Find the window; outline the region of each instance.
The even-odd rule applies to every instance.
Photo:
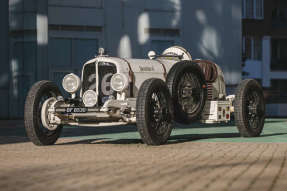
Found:
[[[253,1],[255,0],[246,0],[246,6],[245,4],[246,13],[245,14],[247,18],[253,18],[254,14],[254,2]]]
[[[179,29],[163,28],[147,28],[145,29],[145,33],[146,33],[152,36],[157,36],[168,37],[172,37],[179,36],[180,35],[180,31]]]
[[[272,25],[275,27],[282,27],[286,28],[287,20],[287,4],[286,0],[282,0],[280,1],[276,1],[278,2],[274,3],[275,5],[272,11]]]
[[[244,55],[246,59],[255,60],[262,60],[262,39],[261,37],[253,36],[244,36],[243,38],[242,49],[243,55]]]
[[[252,19],[263,19],[264,17],[264,0],[243,0],[242,10],[242,14],[243,18]]]
[[[262,60],[262,39],[258,37],[254,37],[253,40],[253,47],[254,45],[253,50],[253,59],[258,60]]]
[[[255,18],[261,19],[259,18],[263,19],[264,17],[263,12],[264,14],[264,0],[254,0],[256,4],[255,9],[256,9],[255,12]]]
[[[287,39],[272,39],[271,42],[272,55],[271,56],[271,70],[287,70],[287,53],[286,55],[287,49]]]
[[[251,44],[251,38],[247,36],[245,37],[244,35],[243,40],[242,49],[243,49],[242,51],[244,56],[246,59],[250,59],[252,58],[251,53],[252,55]]]

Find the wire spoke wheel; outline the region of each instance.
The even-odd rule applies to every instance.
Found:
[[[145,81],[140,88],[139,93],[137,99],[136,108],[137,114],[136,112],[137,126],[138,130],[144,143],[151,145],[158,145],[166,143],[171,133],[172,129],[172,118],[173,114],[171,98],[168,89],[166,85],[162,80],[153,78]]]
[[[236,94],[235,103],[235,121],[238,129],[241,135],[245,137],[252,137],[260,135],[264,126],[265,114],[265,103],[262,89],[260,85],[257,81],[248,79],[243,81],[238,87]]]
[[[198,78],[190,73],[185,73],[183,77],[180,80],[178,84],[179,87],[178,88],[177,97],[178,95],[178,101],[181,106],[183,111],[189,114],[191,114],[195,112],[200,106],[200,102],[201,98],[203,95],[203,90],[200,86],[200,83]]]
[[[264,110],[263,106],[264,104],[262,99],[260,99],[260,95],[255,91],[250,91],[248,94],[246,104],[246,110],[247,116],[249,123],[250,128],[257,128],[259,127],[262,116],[264,114],[263,110]]]
[[[166,98],[160,90],[157,90],[157,91],[151,94],[150,101],[150,109],[149,113],[151,121],[151,125],[152,127],[155,131],[158,136],[163,135],[168,128],[170,121],[169,112],[170,112],[167,106],[167,102]]]
[[[183,61],[179,62],[172,67],[168,74],[166,82],[173,100],[174,116],[176,122],[181,123],[188,124],[194,121],[199,119],[204,108],[207,95],[207,91],[204,87],[205,81],[203,73],[199,65],[192,63],[189,61]]]

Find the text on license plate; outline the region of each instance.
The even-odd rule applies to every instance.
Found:
[[[66,108],[66,113],[86,113],[88,109],[86,108]]]

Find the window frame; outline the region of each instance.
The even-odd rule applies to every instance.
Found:
[[[264,0],[243,0],[242,7],[242,18],[245,19],[250,19],[263,20],[264,18]],[[246,1],[252,1],[253,3],[253,11],[252,16],[247,16],[247,6],[248,2]],[[257,7],[258,3],[258,2],[262,2],[259,5],[261,5],[260,9],[262,13],[262,15],[258,15],[258,11],[257,10],[258,6]]]
[[[257,37],[255,36],[250,36],[246,35],[248,36],[243,36],[242,39],[243,39],[242,46],[242,51],[244,55],[247,55],[246,52],[249,48],[246,48],[246,45],[249,44],[245,41],[250,40],[250,54],[250,58],[248,57],[246,57],[247,60],[251,60],[262,61],[263,57],[262,55],[263,47],[263,39],[262,37],[258,37],[258,40],[262,41],[261,42],[261,58],[256,58],[256,53],[255,49],[256,41],[255,43]]]
[[[285,51],[280,50],[285,48],[287,47],[282,45],[282,43],[285,41],[287,45],[287,39],[285,38],[272,38],[271,41],[271,59],[270,68],[271,72],[286,72],[287,70],[287,65],[285,65],[286,61],[286,57],[285,59],[284,56],[286,54],[280,54]],[[276,55],[274,55],[274,49],[276,49]],[[275,47],[275,43],[274,45],[275,41],[276,42],[276,46]],[[285,64],[282,64],[283,63]]]

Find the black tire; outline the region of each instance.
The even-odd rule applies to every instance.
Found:
[[[205,105],[207,93],[205,79],[201,69],[197,64],[194,64],[189,61],[183,61],[174,65],[168,74],[166,82],[173,101],[174,114],[175,114],[174,118],[176,122],[186,124],[188,124],[200,118],[202,112]],[[186,91],[185,96],[183,89],[184,87]]]
[[[256,137],[260,135],[264,126],[265,116],[265,102],[261,85],[255,80],[251,79],[247,79],[242,81],[238,86],[236,92],[234,107],[235,112],[234,114],[235,122],[241,136],[246,137]]]
[[[136,108],[136,112],[137,128],[144,143],[148,145],[160,145],[166,143],[171,133],[173,124],[172,121],[172,108],[171,97],[167,88],[165,82],[159,79],[152,78],[145,81],[141,86],[137,97]]]
[[[62,125],[58,126],[56,130],[52,131],[48,130],[48,129],[43,127],[41,119],[41,107],[45,100],[51,97],[61,96],[60,90],[58,88],[53,82],[49,81],[39,81],[33,85],[28,93],[25,104],[24,115],[24,123],[26,131],[28,137],[34,144],[39,146],[46,145],[51,145],[56,142],[60,135],[62,130]]]

